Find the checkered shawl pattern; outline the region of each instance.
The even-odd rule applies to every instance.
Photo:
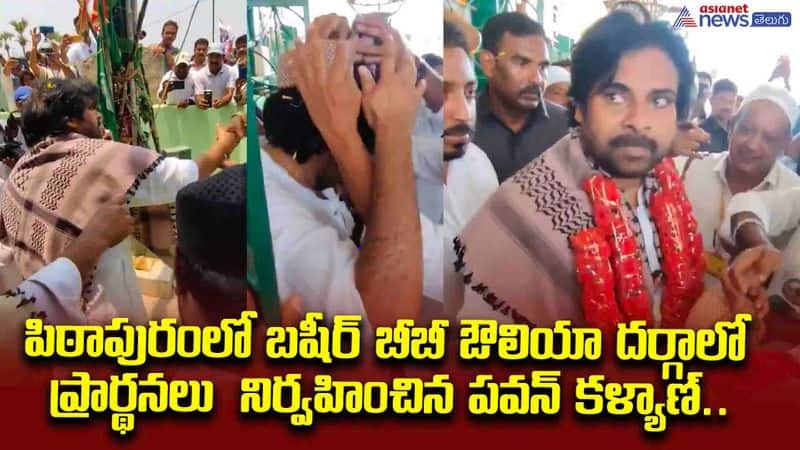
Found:
[[[46,139],[20,159],[8,178],[0,207],[0,237],[13,249],[15,262],[23,277],[28,277],[44,266],[61,256],[68,245],[79,235],[102,203],[113,197],[124,194],[131,198],[140,183],[156,166],[162,160],[151,150],[110,141],[90,139],[77,133],[65,136]]]

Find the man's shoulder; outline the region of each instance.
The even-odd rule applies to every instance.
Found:
[[[800,175],[799,175],[784,165],[780,161],[776,161],[776,169],[778,172],[778,177],[779,177],[777,189],[781,189],[794,188],[800,187]]]
[[[549,127],[557,131],[561,134],[566,134],[569,127],[569,119],[568,110],[562,106],[545,100],[547,111],[549,118],[547,122]]]

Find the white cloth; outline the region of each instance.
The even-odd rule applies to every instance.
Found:
[[[41,317],[45,322],[53,324],[83,324],[83,315],[80,308],[82,283],[80,272],[69,259],[60,258],[45,266],[26,280],[14,284],[15,288],[0,296],[0,360],[4,361],[0,367],[0,385],[9,382],[13,384],[24,383],[28,371],[23,359],[21,350],[24,346],[24,335],[25,321],[31,317]]]
[[[67,51],[67,57],[68,63],[74,67],[80,67],[81,64],[97,52],[97,43],[93,36],[90,33],[90,44],[88,45],[83,41],[71,44]]]
[[[144,324],[149,320],[138,284],[131,256],[130,237],[117,245],[105,251],[100,257],[89,292],[87,296],[90,300],[86,306],[86,318],[90,324],[102,324],[109,323],[113,317],[128,317],[131,323]],[[194,161],[168,157],[163,160],[147,178],[142,181],[134,196],[128,204],[132,207],[163,204],[174,202],[178,191],[185,186],[198,179],[198,168]]]
[[[205,90],[211,90],[214,100],[223,97],[227,88],[235,89],[235,77],[232,76],[232,72],[224,63],[216,75],[212,74],[207,66],[202,70],[198,71],[193,75],[195,86],[195,95],[202,95]]]
[[[483,204],[499,186],[496,173],[490,161],[484,152],[475,143],[469,143],[463,156],[448,162],[447,181],[443,188],[444,206],[443,246],[445,258],[443,268],[445,288],[445,313],[452,318],[463,303],[464,285],[459,276],[452,268],[457,259],[452,244],[453,240],[463,229]]]
[[[416,116],[415,128],[413,134],[417,136],[430,136],[436,138],[441,139],[443,131],[443,115],[444,107],[440,108],[438,112],[435,112],[429,109],[423,99],[420,103]]]
[[[169,105],[175,105],[186,100],[193,99],[195,94],[195,86],[194,79],[191,73],[188,73],[184,81],[184,88],[170,91],[167,95],[166,104]],[[164,84],[165,81],[179,80],[172,69],[162,77],[158,90],[157,95],[160,99],[166,86]]]
[[[355,283],[355,267],[358,257],[358,250],[350,238],[353,225],[352,216],[344,203],[328,191],[325,198],[321,198],[313,191],[298,183],[263,150],[261,158],[275,264],[278,293],[283,301],[292,295],[299,295],[304,311],[322,312],[327,319],[340,314],[361,315],[364,323],[369,323],[360,294]],[[441,283],[442,239],[438,229],[426,218],[420,214],[423,245],[423,295],[434,298],[441,298],[442,288]]]
[[[733,197],[726,211],[721,234],[730,240],[732,231],[730,226],[731,216],[743,212],[750,212],[756,215],[762,222],[767,233],[771,238],[791,232],[792,236],[787,245],[781,249],[783,254],[783,264],[770,286],[769,295],[778,297],[794,309],[795,313],[800,314],[800,299],[795,298],[790,302],[785,293],[800,282],[800,226],[800,187],[777,191],[749,192],[739,194]]]
[[[783,87],[779,87],[771,84],[763,84],[755,88],[755,89],[743,99],[740,109],[742,109],[751,102],[759,100],[769,100],[779,107],[783,111],[787,118],[790,128],[794,125],[798,116],[798,106],[791,93]]]
[[[203,65],[197,66],[194,63],[190,64],[190,70],[189,68],[190,74],[200,72],[207,68],[207,63],[206,61]]]
[[[730,203],[732,195],[726,179],[727,152],[707,155],[704,159],[697,159],[692,161],[684,177],[684,187],[698,223],[698,227],[703,236],[704,248],[709,251],[719,250],[715,246],[715,235],[719,230],[720,225],[724,224],[723,218],[726,206]],[[782,190],[800,186],[800,178],[780,164],[775,164],[760,184],[751,191],[763,191]],[[683,172],[687,159],[686,157],[674,158],[679,173]]]
[[[719,236],[726,237],[722,230],[730,225],[730,219],[725,216],[726,208],[732,204],[732,195],[725,174],[728,161],[727,152],[723,152],[692,161],[690,166],[684,177],[684,187],[698,224],[698,229],[703,235],[704,249],[709,252],[715,252],[721,255],[725,254],[721,246]],[[766,176],[751,192],[775,192],[800,186],[800,177],[777,162]],[[783,235],[774,237],[773,244],[783,252],[787,249],[791,235],[787,229]],[[780,295],[782,283],[779,277],[775,277],[767,290],[769,295]],[[683,157],[675,159],[680,174],[683,170],[687,159]],[[706,275],[706,283],[717,282],[714,277]]]

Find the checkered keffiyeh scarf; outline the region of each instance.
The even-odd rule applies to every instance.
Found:
[[[13,250],[15,262],[23,277],[28,277],[44,266],[61,256],[66,248],[82,231],[101,205],[110,198],[127,193],[129,199],[133,196],[140,183],[163,159],[150,150],[111,141],[87,138],[77,133],[45,140],[20,159],[8,178],[0,207],[0,236]]]

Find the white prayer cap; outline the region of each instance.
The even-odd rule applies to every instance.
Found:
[[[571,83],[571,77],[569,71],[562,67],[558,66],[551,65],[546,68],[546,78],[547,84],[553,84],[565,82],[566,83]]]
[[[225,53],[223,43],[213,42],[209,47],[207,53],[209,55],[214,54],[223,55],[223,57]]]
[[[784,88],[768,84],[763,84],[755,88],[748,96],[743,99],[739,112],[748,104],[757,100],[767,100],[772,102],[780,108],[785,114],[789,122],[790,130],[794,125],[798,116],[798,107],[797,103],[789,91]]]

